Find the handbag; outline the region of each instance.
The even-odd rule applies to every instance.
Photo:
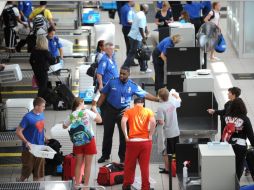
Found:
[[[107,186],[111,186],[117,184],[121,184],[123,183],[124,173],[124,164],[112,162],[99,168],[99,171],[97,179],[97,183],[100,185]]]
[[[225,39],[224,38],[222,34],[221,33],[218,37],[218,41],[215,47],[215,51],[219,53],[221,53],[225,52],[227,46],[226,45]]]
[[[92,63],[88,69],[86,73],[88,76],[93,77],[95,76],[96,70],[98,66],[98,63]]]
[[[138,59],[149,61],[152,53],[151,49],[148,48],[148,46],[142,46],[141,48],[137,49],[137,51],[135,55],[135,58]]]
[[[35,75],[33,75],[32,80],[32,88],[36,88],[34,89],[38,88],[38,83],[36,78]]]

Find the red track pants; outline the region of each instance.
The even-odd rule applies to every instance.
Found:
[[[142,190],[148,190],[150,189],[149,176],[149,169],[150,155],[152,147],[152,141],[139,141],[137,142],[130,141],[126,142],[125,165],[124,170],[124,180],[123,187],[126,187],[134,183],[135,174],[135,170],[137,161],[138,160],[140,166],[142,182]]]

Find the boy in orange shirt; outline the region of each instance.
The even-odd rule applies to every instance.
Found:
[[[156,124],[156,120],[155,120],[153,112],[148,108],[144,108],[144,98],[136,98],[134,101],[134,107],[130,109],[126,110],[123,117],[121,121],[121,126],[125,137],[126,143],[125,161],[124,176],[124,180],[122,190],[130,190],[132,185],[134,181],[136,164],[137,160],[138,160],[140,166],[142,179],[142,190],[150,190],[149,175],[149,169],[150,155],[152,147],[152,136],[154,132]],[[128,122],[129,134],[127,131],[127,121]]]

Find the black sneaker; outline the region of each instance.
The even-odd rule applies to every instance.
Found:
[[[98,163],[102,163],[109,159],[109,157],[101,156],[102,157],[98,159]]]

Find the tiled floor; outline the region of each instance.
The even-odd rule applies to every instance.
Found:
[[[209,63],[208,66],[212,70],[215,77],[215,94],[220,108],[222,108],[227,98],[226,94],[229,87],[234,86],[239,86],[242,90],[242,96],[241,96],[246,103],[248,110],[248,114],[252,122],[254,122],[254,100],[252,95],[254,91],[254,84],[252,80],[234,80],[230,73],[247,73],[254,72],[254,65],[252,59],[238,59],[229,42],[228,43],[228,47],[226,52],[217,56],[222,60],[218,62]],[[101,155],[101,150],[103,131],[103,126],[96,126],[95,129],[97,148],[98,154],[94,157],[90,183],[95,185],[99,167],[104,164],[97,164],[97,160]],[[47,135],[49,135],[50,128],[54,126],[57,123],[61,123],[65,119],[69,112],[69,111],[45,111]],[[150,164],[150,175],[156,182],[156,189],[161,190],[168,190],[168,176],[164,174],[159,174],[158,168],[159,164]],[[120,50],[116,54],[116,59],[119,66],[123,63],[125,56],[125,46],[122,34],[120,25],[118,23],[118,19],[111,22],[116,24],[116,44],[120,46]],[[0,181],[15,181],[20,172],[19,168],[12,169],[6,168],[0,170]],[[118,131],[116,126],[114,135],[112,153],[110,161],[120,161],[117,155],[119,142],[118,135]],[[148,78],[153,77],[153,74],[146,74],[141,76],[139,73],[139,67],[135,67],[131,69],[131,77],[142,77]],[[250,177],[245,177],[243,176],[241,180],[241,184],[246,184],[253,183]],[[226,20],[225,19],[221,21],[223,34],[226,36]],[[76,65],[71,61],[67,61],[65,66],[73,68],[73,75]],[[175,177],[173,180],[173,189],[178,190],[178,182]],[[117,190],[121,189],[121,185],[110,187],[106,189],[113,189]],[[147,103],[147,106],[155,110],[156,105],[151,103]],[[51,177],[46,177],[46,180],[59,180],[59,178]],[[154,24],[149,24],[148,28],[151,30],[155,28]],[[107,13],[102,12],[102,19],[107,18]],[[137,165],[136,175],[140,177],[140,172]],[[28,64],[22,64],[22,67],[29,67]],[[149,68],[153,69],[152,64],[149,62]]]

